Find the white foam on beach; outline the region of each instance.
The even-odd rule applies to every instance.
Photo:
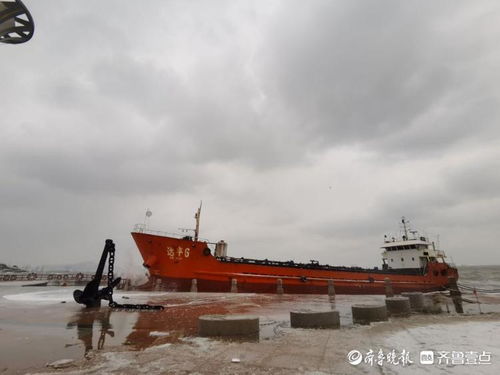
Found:
[[[21,293],[17,294],[5,295],[2,297],[10,301],[27,302],[59,302],[65,300],[73,299],[72,290],[66,289],[52,289],[52,290],[36,292]]]
[[[145,349],[144,352],[148,352],[160,350],[165,349],[171,346],[173,344],[169,343],[166,343],[164,344],[153,346],[150,347]]]
[[[148,334],[151,336],[161,337],[165,336],[169,336],[170,334],[169,332],[153,331],[152,331]]]
[[[22,302],[49,303],[64,301],[73,300],[73,288],[68,289],[66,286],[65,288],[54,289],[36,292],[32,292],[4,295],[3,298],[12,301]],[[114,293],[113,297],[117,301],[124,296],[128,299],[139,300],[147,300],[149,297],[164,296],[166,293],[152,292],[127,292],[125,293],[122,292],[118,293]]]
[[[399,354],[403,349],[410,353],[410,358],[414,363],[405,367],[386,364],[381,368],[383,373],[388,374],[426,373],[435,374],[496,374],[500,373],[500,329],[500,321],[482,321],[480,322],[462,322],[450,324],[433,324],[426,326],[410,328],[388,336],[383,342],[381,346],[387,349],[395,349]],[[437,364],[437,351],[450,352],[475,352],[482,353],[483,351],[491,353],[491,364],[455,364]],[[436,359],[434,364],[420,364],[420,351],[433,351]],[[377,352],[379,348],[370,348]]]

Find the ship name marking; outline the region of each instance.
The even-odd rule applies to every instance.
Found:
[[[188,248],[183,249],[183,248],[179,246],[177,249],[177,255],[179,258],[185,256],[183,257],[188,258],[190,254],[190,249]],[[174,259],[175,257],[175,250],[171,247],[167,247],[167,252],[168,256],[170,259]]]

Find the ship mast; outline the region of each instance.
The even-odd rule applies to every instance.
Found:
[[[198,240],[199,230],[200,218],[202,205],[202,201],[200,201],[200,205],[196,213],[195,214],[196,223],[194,239],[196,241]]]
[[[404,215],[402,218],[402,223],[403,225],[405,238],[403,239],[407,240],[409,239],[408,237],[408,233],[406,224],[407,224]]]

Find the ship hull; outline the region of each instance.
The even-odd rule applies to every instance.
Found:
[[[450,277],[458,278],[457,270],[445,263],[429,263],[426,270],[416,269],[387,270],[367,269],[356,267],[333,267],[314,264],[296,264],[292,262],[279,262],[239,258],[215,257],[205,242],[182,239],[134,231],[132,235],[144,260],[144,266],[150,270],[151,282],[165,290],[183,292],[189,292],[192,288],[195,279],[197,292],[226,292],[235,291],[245,293],[276,293],[280,285],[284,293],[297,294],[328,294],[328,281],[333,280],[336,294],[385,294],[384,279],[390,279],[395,293],[417,291],[428,292],[446,289]]]

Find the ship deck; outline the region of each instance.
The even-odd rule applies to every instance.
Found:
[[[275,261],[266,259],[261,260],[245,258],[221,257],[216,257],[217,260],[224,263],[243,264],[259,265],[262,266],[291,268],[314,270],[336,271],[343,272],[354,272],[384,274],[424,275],[427,270],[420,268],[390,269],[381,269],[377,267],[370,268],[339,266],[333,266],[326,264],[320,264],[316,261],[312,261],[309,263],[300,263],[292,261]]]

